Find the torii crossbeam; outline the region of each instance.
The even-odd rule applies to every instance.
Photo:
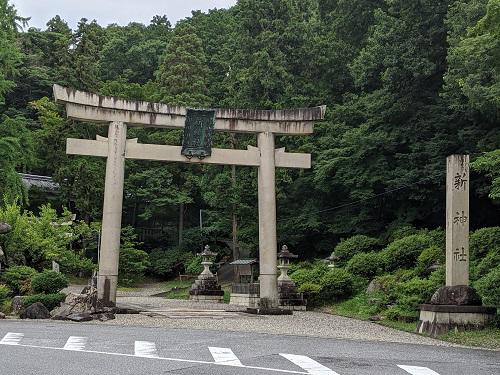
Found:
[[[79,120],[109,124],[108,137],[99,137],[95,140],[67,139],[67,154],[107,157],[98,282],[98,298],[105,305],[112,306],[116,304],[123,193],[125,158],[174,162],[252,166],[258,167],[259,250],[260,266],[260,289],[261,307],[274,307],[278,306],[275,171],[275,167],[296,168],[311,168],[311,154],[287,153],[283,148],[275,149],[275,135],[304,135],[313,133],[313,123],[324,118],[326,106],[303,109],[264,110],[217,109],[214,130],[241,133],[256,133],[258,147],[249,146],[247,150],[222,149],[212,148],[212,155],[203,159],[189,158],[181,155],[181,146],[142,144],[135,139],[126,139],[127,126],[166,128],[184,128],[187,108],[156,103],[124,100],[112,97],[105,97],[55,85],[53,89],[56,102],[65,104],[67,117]]]

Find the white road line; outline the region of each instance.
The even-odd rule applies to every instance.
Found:
[[[226,366],[221,363],[205,361],[163,357],[144,357],[156,360],[160,360],[173,362],[190,363],[200,364],[207,365],[217,365]],[[311,374],[306,372],[301,371],[297,371],[263,367],[253,366],[242,366],[243,368],[282,373],[294,374],[307,375]],[[123,353],[104,352],[100,351],[84,350],[79,351],[79,353],[85,353],[107,355],[111,356],[134,357],[138,358],[136,355]],[[48,350],[53,350],[57,351],[66,349],[59,347],[50,347],[34,345],[29,345],[19,344],[15,346],[17,347],[32,348]],[[325,375],[331,375],[328,373],[321,373]],[[336,374],[332,372],[331,374]]]
[[[23,333],[15,333],[9,332],[0,340],[0,344],[9,345],[19,345],[19,342],[23,339],[24,335]]]
[[[64,347],[64,349],[69,350],[74,350],[79,351],[84,350],[87,342],[87,337],[70,336],[67,341]]]
[[[397,366],[402,369],[408,373],[414,375],[439,375],[438,373],[426,367],[411,366],[399,365]]]
[[[296,365],[307,371],[308,374],[317,375],[340,375],[332,370],[324,366],[310,358],[306,356],[300,355],[288,354],[280,353],[280,355],[287,359]]]
[[[228,348],[212,347],[208,347],[216,363],[231,366],[237,366],[241,367],[243,366],[240,361],[232,351],[232,350]]]
[[[142,341],[135,341],[135,349],[134,347],[135,356],[144,357],[149,357],[153,358],[158,357],[156,346],[154,342]]]

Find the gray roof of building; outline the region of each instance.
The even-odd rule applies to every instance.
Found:
[[[53,181],[52,177],[47,176],[19,173],[20,178],[21,177],[22,181],[28,189],[32,187],[38,188],[44,191],[51,191],[51,192],[59,190],[59,184]]]
[[[230,265],[248,265],[257,264],[258,262],[258,260],[256,259],[239,259],[230,263]]]

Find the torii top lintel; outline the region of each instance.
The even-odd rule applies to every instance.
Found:
[[[146,127],[169,128],[184,128],[186,113],[186,107],[140,101],[134,101],[99,95],[60,86],[54,84],[53,89],[56,102],[65,104],[68,117],[77,120],[108,123],[113,121],[126,123],[132,125]],[[313,123],[324,119],[326,106],[308,108],[275,110],[229,109],[216,109],[216,117],[215,130],[242,133],[256,133],[267,132],[290,135],[311,134],[313,130]]]

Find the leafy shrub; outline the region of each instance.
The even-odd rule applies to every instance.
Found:
[[[433,245],[432,237],[426,234],[415,234],[395,241],[389,244],[382,252],[386,266],[386,270],[389,271],[395,270],[399,268],[410,268],[414,266],[419,256],[423,250]]]
[[[123,285],[129,285],[135,282],[143,276],[150,265],[149,260],[149,255],[144,251],[138,249],[142,244],[137,239],[137,235],[135,232],[133,227],[127,226],[122,229],[120,253],[119,266],[119,282]]]
[[[437,263],[444,264],[445,260],[445,253],[444,249],[437,246],[430,246],[422,251],[422,253],[418,256],[416,268],[415,270],[419,275],[423,276],[430,275],[431,271],[430,267]]]
[[[202,259],[200,256],[193,256],[185,262],[185,272],[188,274],[192,275],[196,275],[200,274],[203,270]]]
[[[329,269],[326,263],[322,262],[316,262],[313,266],[313,268],[307,268],[299,269],[292,273],[290,276],[295,283],[299,286],[303,285],[305,283],[314,283],[318,284],[323,275],[327,273]]]
[[[387,319],[394,321],[415,321],[417,318],[417,314],[416,310],[408,310],[400,307],[400,306],[395,305],[388,308],[384,314]]]
[[[474,285],[477,290],[481,296],[485,305],[490,305],[500,307],[500,266],[496,266],[498,267],[494,269],[485,276],[479,279]]]
[[[160,276],[172,276],[175,272],[179,272],[183,265],[185,261],[191,255],[178,248],[175,248],[167,250],[161,249],[157,249],[153,250],[150,254],[151,270],[156,274]]]
[[[484,256],[491,250],[499,246],[500,242],[500,227],[485,227],[477,230],[471,233],[470,238],[470,251],[472,259],[476,259]]]
[[[407,281],[411,279],[415,276],[413,271],[407,270],[399,270],[392,274],[388,274],[381,276],[377,276],[374,281],[378,287],[378,291],[376,291],[376,294],[383,299],[383,304],[390,304],[395,303],[397,296],[397,288],[399,283]]]
[[[486,275],[497,267],[500,263],[500,246],[499,246],[488,252],[488,254],[479,262],[475,268],[474,273],[474,279],[478,279]]]
[[[0,305],[1,305],[7,300],[9,296],[11,291],[10,290],[6,285],[0,284]]]
[[[319,293],[321,289],[321,286],[318,284],[313,283],[309,282],[306,282],[299,287],[299,291],[303,293]]]
[[[439,288],[440,284],[434,279],[423,279],[415,277],[410,280],[398,284],[395,289],[396,297],[395,301],[397,306],[406,311],[416,311],[419,305],[430,301],[431,298],[435,291]]]
[[[348,297],[352,294],[353,290],[353,282],[352,275],[343,269],[339,268],[332,268],[325,274],[321,277],[320,284],[321,287],[320,292],[320,298],[325,302],[329,301],[333,301]]]
[[[12,291],[15,294],[24,294],[30,291],[31,287],[30,282],[33,276],[37,274],[36,270],[30,267],[24,266],[12,266],[7,269],[3,274],[3,279],[7,285]]]
[[[343,264],[355,255],[355,254],[363,252],[369,252],[378,249],[379,245],[379,240],[375,238],[370,237],[363,235],[356,235],[340,242],[335,248],[335,253],[339,258],[340,264]]]
[[[55,272],[50,270],[46,270],[33,276],[31,280],[31,287],[35,293],[44,293],[48,294],[57,293],[64,288],[68,286],[68,281],[65,275],[61,273]]]
[[[36,302],[41,302],[49,311],[59,306],[61,302],[65,301],[66,295],[63,293],[56,293],[52,294],[37,294],[23,297],[23,306],[27,307]]]
[[[383,260],[379,253],[373,252],[368,253],[359,253],[354,255],[348,262],[346,268],[347,271],[353,274],[368,278],[371,278],[378,274],[380,274],[384,268]]]

